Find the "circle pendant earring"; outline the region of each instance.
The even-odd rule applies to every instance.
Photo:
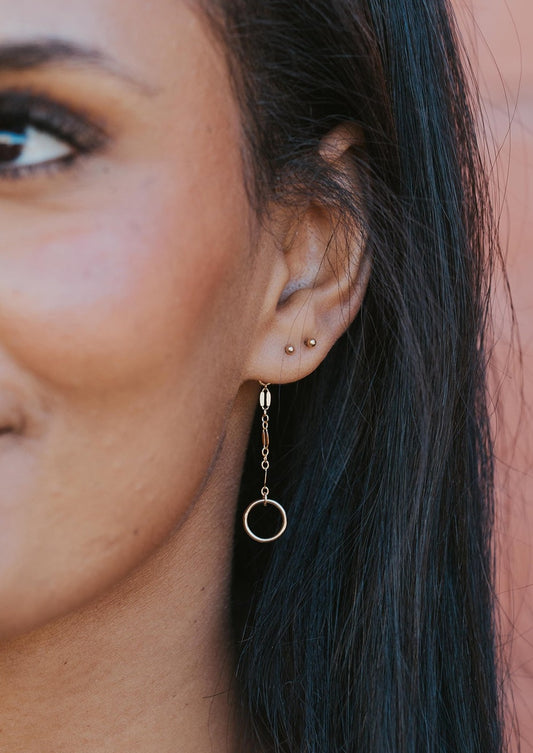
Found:
[[[267,478],[269,466],[269,434],[268,432],[269,420],[268,410],[271,404],[271,394],[268,388],[270,384],[259,382],[262,388],[260,393],[259,400],[260,406],[263,412],[261,419],[262,429],[262,458],[261,467],[264,473],[263,486],[261,490],[261,498],[252,502],[245,511],[243,517],[243,522],[244,528],[249,537],[255,541],[261,543],[269,543],[274,541],[281,537],[287,528],[287,517],[284,507],[278,502],[269,498],[269,489],[267,485]],[[279,530],[273,535],[269,537],[262,537],[253,532],[250,526],[249,518],[251,511],[260,506],[266,507],[269,506],[275,508],[281,517],[281,524]]]

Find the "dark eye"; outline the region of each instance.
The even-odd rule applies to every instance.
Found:
[[[11,170],[20,167],[28,167],[50,163],[66,158],[74,153],[73,147],[58,137],[31,125],[24,125],[21,127],[13,126],[5,130],[0,130],[0,171],[7,169]]]
[[[21,90],[8,90],[0,93],[0,180],[30,177],[34,173],[42,171],[61,169],[75,164],[78,157],[88,155],[104,147],[108,141],[108,135],[103,124],[95,122],[89,115],[70,106],[33,91]]]

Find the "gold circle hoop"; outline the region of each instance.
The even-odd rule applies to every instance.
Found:
[[[251,503],[247,508],[243,516],[243,525],[248,535],[254,540],[260,543],[267,543],[275,541],[283,535],[287,527],[287,516],[285,510],[281,504],[269,498],[262,498]],[[282,520],[282,524],[278,532],[273,537],[264,538],[257,536],[251,529],[248,522],[248,518],[251,511],[258,505],[270,505],[275,507],[280,512]]]

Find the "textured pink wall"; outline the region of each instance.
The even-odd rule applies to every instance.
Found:
[[[494,415],[498,455],[497,481],[499,496],[498,522],[499,542],[499,589],[502,606],[502,627],[507,640],[508,657],[522,753],[533,753],[533,384],[533,0],[455,0],[460,21],[479,79],[493,145],[488,148],[493,157],[499,151],[495,165],[497,177],[496,204],[502,213],[501,231],[502,245],[507,254],[507,268],[517,319],[524,366],[519,365],[518,346],[512,343],[509,312],[506,306],[502,283],[496,298],[496,323],[497,335],[495,382],[499,388],[501,414]],[[512,753],[518,750],[516,734]]]

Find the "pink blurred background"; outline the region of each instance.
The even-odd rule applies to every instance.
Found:
[[[533,431],[532,411],[533,407],[533,145],[533,0],[454,0],[460,24],[480,85],[489,135],[488,155],[494,167],[494,203],[501,215],[501,237],[517,322],[513,336],[504,282],[500,274],[495,301],[495,326],[497,339],[493,377],[495,401],[494,426],[496,431],[498,508],[497,513],[498,576],[504,655],[509,667],[509,700],[514,702],[516,714],[512,751],[517,753],[519,740],[521,753],[533,753],[533,444],[530,439]]]

